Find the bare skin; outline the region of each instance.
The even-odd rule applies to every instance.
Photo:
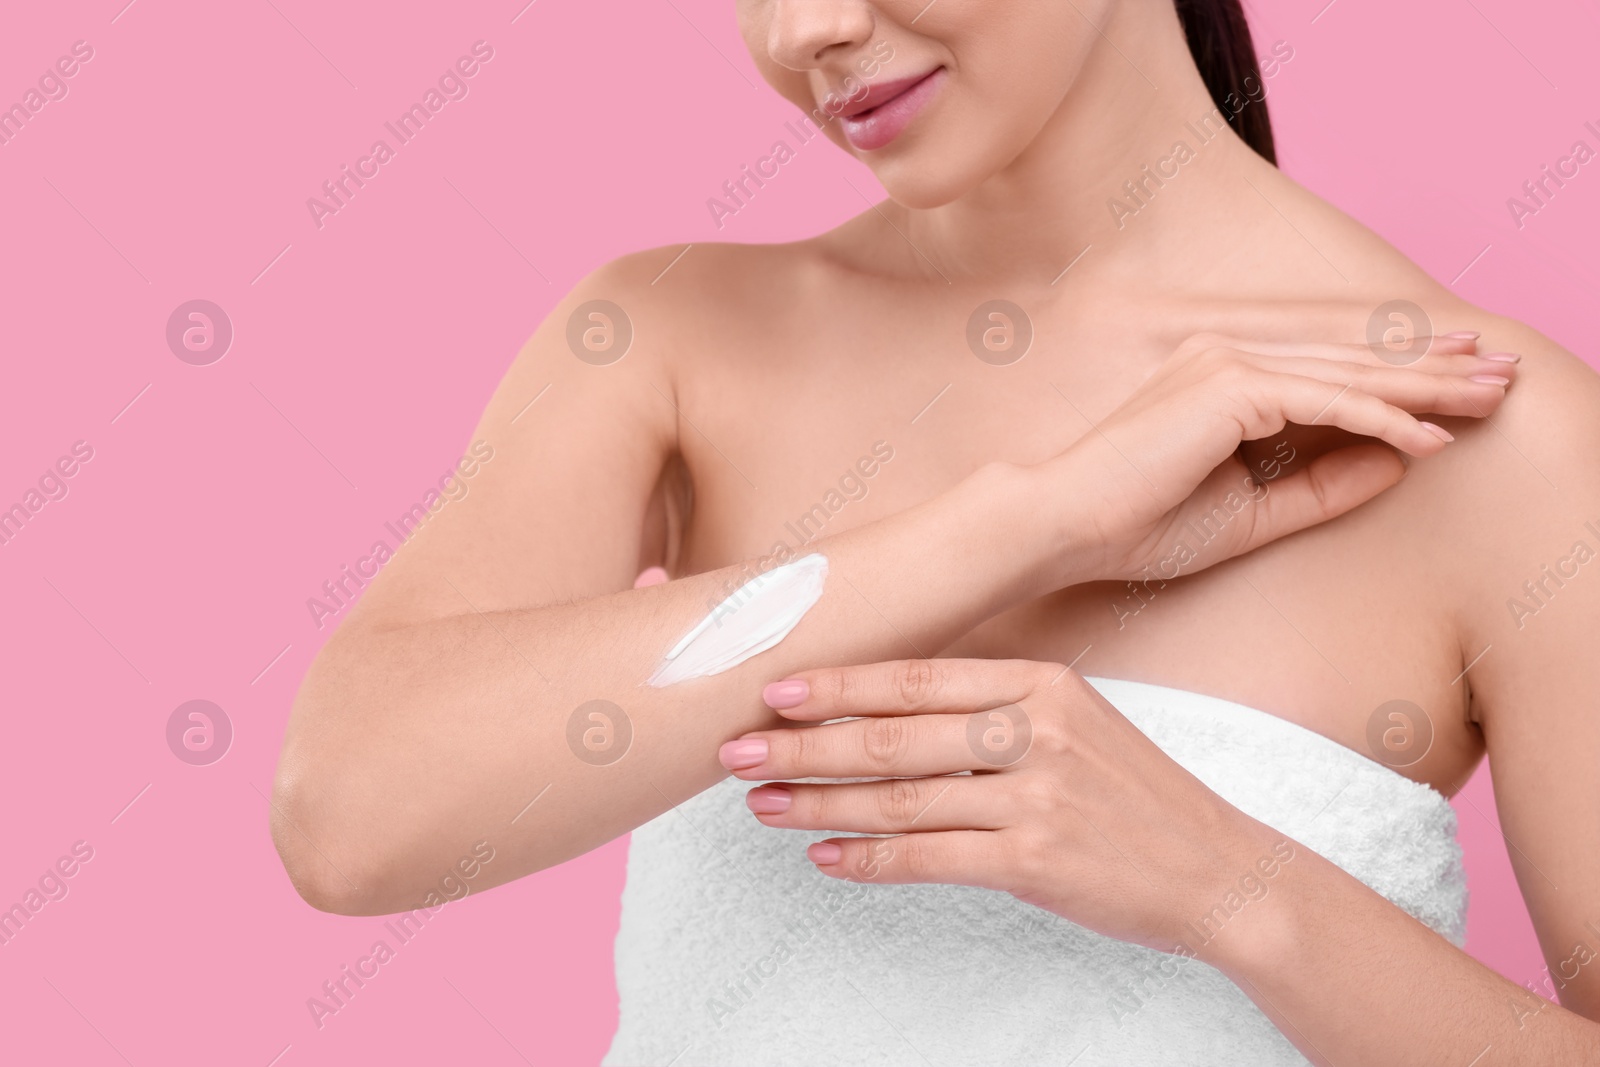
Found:
[[[318,908],[367,915],[416,905],[440,872],[486,835],[498,854],[477,885],[515,878],[595,848],[723,778],[719,744],[784,722],[760,700],[764,684],[809,669],[926,655],[1041,661],[1208,693],[1273,712],[1370,756],[1368,720],[1385,701],[1407,699],[1425,710],[1434,735],[1426,757],[1397,770],[1450,795],[1489,751],[1510,852],[1565,1007],[1519,1017],[1506,1007],[1517,991],[1339,872],[1303,865],[1304,904],[1218,965],[1283,1009],[1273,1016],[1312,1058],[1383,1058],[1415,1039],[1413,1063],[1473,1041],[1497,1063],[1530,1031],[1551,1053],[1591,1048],[1600,1015],[1600,969],[1567,963],[1600,915],[1599,666],[1591,646],[1600,618],[1600,581],[1547,585],[1537,614],[1517,620],[1506,604],[1600,522],[1600,381],[1578,360],[1532,330],[1461,302],[1384,242],[1220,131],[1120,228],[1105,203],[1212,108],[1167,4],[1017,5],[1009,20],[948,0],[912,24],[923,2],[745,2],[739,10],[752,53],[773,86],[809,111],[878,40],[894,45],[885,78],[945,64],[957,75],[899,142],[863,156],[894,198],[814,240],[783,246],[702,245],[644,252],[601,268],[553,311],[508,372],[475,433],[497,450],[465,500],[444,511],[381,574],[318,657],[295,705],[275,793],[274,834],[296,887]],[[1418,446],[1400,483],[1340,517],[1136,594],[1126,552],[1107,564],[1098,482],[1038,475],[1085,441],[1192,335],[1207,332],[1256,345],[1361,344],[1374,308],[1399,298],[1421,305],[1438,332],[1480,331],[1431,353],[1518,353],[1509,388],[1461,386],[1493,424],[1462,411],[1432,418],[1456,438],[1441,449]],[[892,448],[857,498],[830,514],[816,544],[842,578],[786,642],[733,671],[663,691],[640,688],[663,651],[739,581],[743,564],[768,555],[879,441]],[[1357,440],[1333,413],[1247,446],[1244,462],[1282,488],[1311,460]],[[572,757],[565,734],[573,708],[596,698],[623,706],[635,732],[627,759],[599,768]],[[979,361],[965,340],[972,310],[999,297],[1025,308],[1036,335],[1027,356],[1006,367]],[[569,315],[594,298],[624,307],[635,337],[621,361],[598,367],[576,359],[565,337]],[[1364,1031],[1376,1046],[1340,1045],[1351,1019],[1383,1019],[1381,994],[1404,989],[1407,1009]],[[1334,962],[1311,977],[1283,964],[1285,929]],[[674,581],[632,591],[635,574],[662,565]]]

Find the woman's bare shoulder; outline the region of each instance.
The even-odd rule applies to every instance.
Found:
[[[1298,250],[1312,269],[1321,268],[1315,297],[1327,302],[1350,335],[1347,340],[1375,343],[1391,328],[1421,336],[1468,330],[1480,332],[1479,353],[1514,353],[1522,357],[1509,398],[1491,422],[1468,419],[1445,421],[1466,447],[1447,451],[1445,455],[1487,466],[1484,477],[1496,470],[1509,479],[1529,474],[1534,454],[1544,457],[1541,466],[1575,476],[1579,468],[1600,470],[1595,449],[1578,456],[1566,443],[1600,438],[1600,376],[1591,364],[1526,323],[1472,304],[1460,297],[1380,235],[1327,202],[1306,193],[1316,204],[1310,215],[1327,241],[1326,254],[1308,247]],[[1340,264],[1340,282],[1329,282],[1326,272],[1330,262]],[[1590,360],[1600,360],[1600,353],[1588,353]]]
[[[577,308],[592,301],[608,301],[622,310],[636,336],[644,339],[679,369],[728,353],[750,352],[750,343],[785,336],[785,330],[815,313],[811,298],[835,270],[824,237],[787,243],[751,244],[689,242],[640,250],[608,261],[583,278],[552,313],[552,317],[571,315]]]
[[[1600,379],[1586,361],[1531,327],[1516,320],[1469,308],[1456,327],[1481,330],[1480,353],[1510,352],[1521,356],[1505,403],[1491,418],[1437,418],[1457,439],[1435,459],[1414,463],[1406,481],[1419,519],[1429,531],[1430,549],[1458,594],[1463,619],[1500,618],[1507,599],[1580,540],[1600,553]]]
[[[1558,488],[1562,480],[1576,490],[1583,474],[1600,471],[1600,376],[1591,364],[1526,323],[1464,304],[1460,315],[1451,315],[1451,328],[1479,330],[1478,351],[1483,354],[1511,353],[1521,357],[1505,403],[1491,420],[1460,420],[1462,432],[1475,446],[1462,452],[1494,453],[1470,456],[1474,462],[1491,464],[1484,473],[1500,472],[1509,478],[1532,478],[1550,488]]]
[[[694,242],[656,247],[625,254],[602,265],[579,283],[578,290],[605,289],[648,301],[678,305],[691,312],[724,311],[731,300],[780,299],[783,294],[774,290],[805,284],[830,268],[825,236],[787,243],[756,243]]]

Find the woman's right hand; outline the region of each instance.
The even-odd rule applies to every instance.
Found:
[[[1391,366],[1366,345],[1263,343],[1199,334],[1184,343],[1131,397],[1064,453],[1031,469],[1056,491],[1065,487],[1085,529],[1072,532],[1063,585],[1095,580],[1124,580],[1153,574],[1167,579],[1210,566],[1350,510],[1398,482],[1407,468],[1395,450],[1420,457],[1437,454],[1452,438],[1441,428],[1415,417],[1421,413],[1482,418],[1496,411],[1516,373],[1515,356],[1478,357],[1474,337],[1434,337],[1427,353],[1408,366]],[[1240,458],[1241,444],[1277,436],[1289,425],[1339,428],[1369,440],[1327,451],[1295,471],[1276,477],[1277,467],[1254,471]]]

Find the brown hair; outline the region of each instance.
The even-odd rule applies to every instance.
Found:
[[[1240,0],[1175,0],[1176,10],[1191,52],[1211,96],[1237,134],[1262,157],[1276,165],[1274,138],[1265,99],[1251,99],[1249,105],[1235,112],[1223,102],[1229,95],[1252,96],[1246,89],[1246,80],[1254,80],[1258,94],[1263,83],[1250,32]]]

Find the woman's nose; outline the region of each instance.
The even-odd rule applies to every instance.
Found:
[[[871,38],[875,25],[871,5],[865,0],[773,0],[771,19],[768,30],[768,49],[772,59],[783,67],[794,70],[809,70],[818,67],[832,50],[859,47]]]

